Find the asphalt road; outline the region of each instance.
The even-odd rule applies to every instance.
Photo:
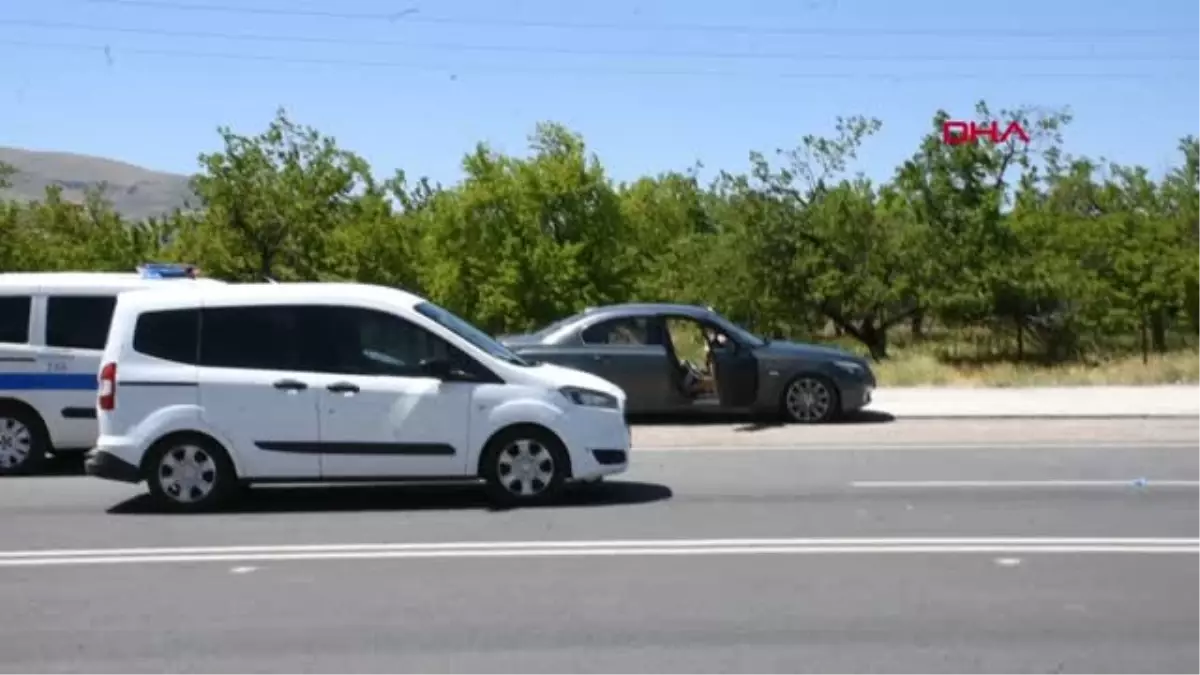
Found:
[[[565,506],[502,512],[490,510],[474,488],[358,487],[257,489],[236,513],[179,517],[148,513],[140,489],[73,475],[69,465],[54,476],[0,480],[0,672],[1200,672],[1198,438],[1164,422],[1156,441],[1153,423],[1135,421],[1147,440],[1059,439],[1035,448],[961,421],[930,441],[899,424],[878,427],[878,449],[866,447],[862,432],[815,442],[798,429],[791,451],[779,443],[723,449],[641,449],[630,473],[608,484],[578,490]]]

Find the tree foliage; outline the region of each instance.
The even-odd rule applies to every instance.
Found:
[[[0,203],[0,270],[128,269],[145,260],[187,260],[227,280],[353,280],[402,287],[427,296],[495,332],[524,331],[590,305],[637,300],[709,304],[759,332],[806,337],[828,329],[857,341],[878,360],[888,357],[889,337],[902,326],[919,335],[932,326],[1012,335],[1018,354],[1056,360],[1084,357],[1132,341],[1145,351],[1166,350],[1169,332],[1197,334],[1200,275],[1200,154],[1196,137],[1180,139],[1178,167],[1157,180],[1143,168],[1106,164],[1065,153],[1060,132],[1071,120],[1069,112],[1026,109],[993,113],[980,102],[978,118],[1017,119],[1032,136],[1032,143],[944,145],[940,136],[946,112],[934,114],[929,133],[888,181],[878,184],[850,170],[860,150],[881,127],[879,119],[839,118],[832,137],[805,136],[795,148],[751,155],[748,169],[703,183],[691,169],[615,184],[579,135],[555,123],[537,125],[525,156],[508,156],[481,144],[463,158],[464,179],[451,187],[410,180],[402,172],[380,180],[361,157],[279,111],[263,133],[247,137],[222,127],[219,150],[203,154],[193,184],[199,203],[158,219],[129,223],[94,193],[82,204],[68,203],[52,188],[39,203]],[[0,166],[0,187],[10,171]]]

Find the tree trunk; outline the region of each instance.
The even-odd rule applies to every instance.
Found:
[[[917,310],[910,319],[911,335],[914,341],[921,340],[925,338],[924,325],[925,316],[923,310]]]
[[[1143,364],[1148,364],[1148,359],[1149,348],[1148,343],[1148,332],[1147,317],[1142,314],[1140,325],[1140,341]]]
[[[275,257],[275,251],[268,247],[263,247],[260,252],[259,279],[254,280],[257,282],[263,282],[268,278],[272,278],[272,270]]]
[[[1186,311],[1187,319],[1191,335],[1194,336],[1200,333],[1200,286],[1188,282],[1185,294],[1187,300]]]
[[[887,359],[888,337],[886,328],[880,328],[873,322],[864,321],[860,331],[862,340],[867,347],[873,359],[879,361]]]
[[[1024,339],[1024,327],[1022,317],[1017,316],[1015,323],[1016,327],[1017,351],[1017,357],[1018,361],[1023,361],[1025,352]]]
[[[1167,347],[1166,342],[1166,319],[1164,310],[1160,308],[1154,311],[1151,315],[1151,341],[1154,351],[1161,354],[1165,352]]]

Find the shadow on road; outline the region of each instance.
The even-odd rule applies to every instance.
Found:
[[[669,415],[629,415],[629,421],[632,426],[668,426],[673,425],[696,426],[719,426],[737,425],[734,430],[741,432],[750,432],[788,426],[800,428],[807,425],[783,422],[778,417],[771,415],[736,414],[722,413],[706,413],[694,414],[681,413]],[[834,425],[877,424],[891,422],[897,419],[889,413],[871,410],[862,410],[831,422]]]
[[[21,473],[8,476],[0,476],[0,480],[7,478],[29,478],[85,476],[83,453],[60,456],[48,455],[36,472]]]
[[[242,497],[221,512],[231,514],[266,513],[324,512],[416,511],[474,509],[489,511],[506,511],[491,505],[478,484],[432,486],[431,485],[399,485],[327,486],[259,486],[246,491]],[[532,508],[594,507],[645,504],[668,499],[674,496],[670,488],[661,484],[632,481],[609,480],[599,484],[571,486],[556,503]],[[142,515],[158,513],[147,494],[143,494],[111,507],[107,513],[122,515]]]
[[[896,417],[890,413],[884,411],[872,410],[861,410],[853,414],[848,415],[839,420],[834,422],[834,424],[861,424],[886,423],[895,421]]]

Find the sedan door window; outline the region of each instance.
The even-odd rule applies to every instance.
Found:
[[[599,345],[645,345],[658,344],[652,340],[653,334],[651,317],[623,317],[598,323],[584,330],[582,334],[582,339],[586,344]]]

